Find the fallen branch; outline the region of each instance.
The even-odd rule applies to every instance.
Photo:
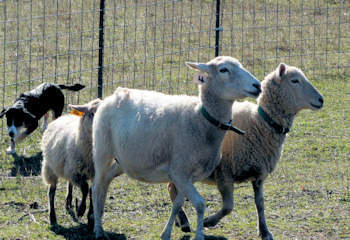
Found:
[[[46,212],[49,210],[47,209],[41,209],[43,210],[39,210],[27,213],[20,217],[17,221],[17,223],[21,221],[27,216],[29,216],[33,222],[38,223],[35,218],[34,215],[34,214]]]

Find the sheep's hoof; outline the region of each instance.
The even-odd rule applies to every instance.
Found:
[[[182,232],[189,233],[187,232],[191,232],[190,224],[189,224],[186,214],[185,215],[183,211],[180,211],[178,214],[178,215],[175,220],[175,225],[176,227],[180,227]]]
[[[217,221],[210,220],[209,218],[205,218],[204,221],[203,226],[208,228],[209,227],[214,227],[217,223]]]
[[[262,234],[262,238],[261,236],[262,240],[273,240],[273,237],[271,233],[270,232],[266,232],[263,236]]]
[[[94,224],[94,219],[92,218],[91,220],[91,217],[88,217],[88,230],[91,234],[93,232]]]
[[[95,239],[100,240],[109,240],[109,238],[107,234],[106,235],[102,228],[102,227],[99,228],[93,232],[95,232]]]
[[[161,240],[170,240],[170,236],[168,234],[162,233],[161,236]]]
[[[193,240],[204,240],[205,239],[203,235],[204,234],[199,234],[198,236],[197,234]]]
[[[183,225],[185,226],[181,226],[182,233],[183,232],[187,233],[192,231],[191,230],[191,229],[189,225]]]
[[[188,223],[186,223],[180,226],[179,221],[177,218],[175,221],[175,226],[180,228],[181,226],[181,231],[186,233],[191,232],[191,229]]]
[[[82,206],[81,204],[78,208],[77,206],[76,212],[78,217],[82,217],[84,214],[86,209],[86,205],[84,203]]]
[[[103,234],[102,236],[98,236],[96,235],[95,239],[98,240],[109,240],[111,239],[107,236],[109,235]]]
[[[50,216],[50,225],[53,226],[57,225],[57,223],[56,216],[52,217],[54,216]]]

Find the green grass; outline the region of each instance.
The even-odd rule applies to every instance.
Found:
[[[304,111],[299,114],[285,144],[283,155],[275,171],[268,179],[265,185],[266,218],[270,229],[276,239],[346,239],[350,237],[350,177],[349,112],[349,101],[350,83],[341,79],[331,79],[334,84],[329,85],[327,80],[314,84],[325,96],[325,107],[319,112]],[[6,155],[2,149],[2,171],[3,175],[0,179],[0,210],[3,214],[0,218],[0,235],[6,239],[89,239],[93,237],[86,229],[86,216],[77,221],[64,208],[65,187],[64,181],[58,186],[56,205],[59,227],[55,229],[49,228],[47,208],[46,188],[39,177],[21,177],[25,174],[37,176],[37,165],[41,158],[37,154],[41,133],[37,132],[19,146],[17,159]],[[171,207],[165,184],[159,185],[144,184],[123,176],[114,180],[110,187],[104,214],[104,227],[113,239],[157,239],[169,216]],[[205,230],[206,235],[224,237],[228,239],[257,239],[256,220],[253,193],[249,183],[238,185],[235,192],[235,208],[233,213],[225,218],[214,228]],[[215,187],[197,183],[198,189],[207,202],[207,215],[216,212],[221,207],[221,199]],[[190,203],[186,201],[185,205],[191,220],[192,229],[195,225],[195,213]],[[173,232],[173,239],[182,239],[189,234],[184,234],[176,227]],[[27,166],[23,166],[21,155],[26,155]],[[38,202],[38,209],[32,209],[29,205]],[[15,174],[15,169],[22,169],[22,174]],[[5,137],[2,146],[9,145]],[[10,178],[6,174],[18,176]],[[34,218],[30,217],[29,213],[33,213]]]
[[[275,31],[277,1],[236,1],[232,4],[226,0],[222,54],[235,56],[260,79],[275,68],[280,61],[302,68],[311,81],[325,97],[325,107],[318,112],[304,111],[299,114],[285,143],[283,154],[275,170],[265,183],[265,200],[267,224],[275,239],[350,239],[350,99],[349,66],[348,19],[346,10],[350,4],[346,1],[288,1],[279,1],[279,31]],[[135,35],[134,4],[128,5],[125,15],[130,26],[124,34],[124,16],[122,12],[113,18],[113,10],[109,9],[106,14],[106,52],[105,63],[111,67],[105,69],[105,82],[104,95],[108,95],[119,85],[157,90],[175,93],[196,93],[196,88],[190,83],[191,77],[183,65],[184,60],[210,59],[213,55],[213,49],[208,50],[209,43],[214,44],[214,34],[202,31],[214,23],[210,21],[212,1],[194,1],[193,9],[203,6],[202,30],[199,34],[199,12],[193,10],[193,25],[191,29],[195,34],[188,35],[189,18],[182,18],[182,23],[174,26],[174,40],[170,39],[171,25],[163,26],[164,10],[162,0],[156,6],[149,4],[146,17],[144,5],[139,7],[138,14],[141,19],[137,26],[136,39],[142,41],[134,44]],[[4,121],[1,126],[3,133],[0,137],[0,201],[0,239],[90,239],[94,236],[88,233],[86,225],[86,216],[78,220],[65,210],[65,180],[60,182],[56,197],[56,208],[59,227],[51,228],[48,223],[46,188],[40,177],[41,156],[39,147],[42,134],[38,130],[18,146],[17,156],[6,156],[5,150],[9,144]],[[58,64],[56,70],[56,46],[55,41],[56,17],[46,17],[46,41],[42,42],[42,19],[33,19],[34,34],[39,40],[19,43],[19,58],[27,61],[19,65],[16,74],[16,64],[8,62],[16,60],[17,44],[8,44],[0,51],[1,77],[5,76],[1,93],[5,105],[9,105],[19,93],[29,89],[42,81],[80,82],[88,86],[80,94],[67,94],[67,103],[84,102],[96,96],[96,67],[91,68],[91,61],[97,63],[97,52],[88,48],[97,44],[97,19],[93,22],[94,13],[86,11],[81,25],[80,14],[73,15],[71,29],[79,33],[71,35],[71,49],[80,49],[80,30],[84,31],[83,49],[89,49],[83,57],[81,65],[90,71],[59,75],[56,79],[51,74],[79,70],[80,63],[79,54],[63,55],[57,58]],[[121,176],[113,181],[109,189],[104,216],[104,228],[112,239],[158,239],[170,213],[171,205],[165,184],[146,184]],[[258,239],[256,228],[256,217],[253,194],[250,184],[236,185],[234,211],[214,228],[206,229],[204,234],[230,239]],[[217,211],[221,205],[220,195],[215,187],[196,183],[197,188],[207,202],[206,216]],[[166,2],[166,17],[179,16],[183,7],[185,16],[191,15],[189,1],[179,1],[173,10],[171,3]],[[57,27],[59,32],[68,33],[68,1],[60,1],[59,10],[60,14]],[[1,32],[0,40],[6,35],[7,43],[17,40],[16,21],[7,23],[7,33]],[[68,53],[69,34],[65,34],[59,37],[57,53]],[[16,20],[16,2],[7,1],[7,19]],[[28,20],[21,20],[19,39],[28,39]],[[23,5],[19,5],[20,17],[29,16],[30,1],[23,1]],[[56,14],[56,1],[46,1],[46,12],[47,16]],[[196,214],[190,203],[186,201],[185,206],[194,229]],[[188,239],[195,234],[183,234],[178,228],[174,228],[172,239]],[[33,1],[33,16],[43,15],[42,2]],[[165,35],[165,53],[177,50],[182,43],[182,53],[163,56],[163,31]],[[44,53],[51,57],[42,62],[40,58],[28,64],[30,48],[35,59]],[[147,18],[148,23],[155,19],[155,13],[158,21],[157,29],[152,23],[145,32],[144,23]],[[80,12],[81,1],[72,1],[73,12]],[[94,1],[85,1],[84,10],[93,8]],[[267,2],[268,16],[264,14],[263,2]],[[293,11],[290,17],[286,17],[290,6]],[[123,38],[128,39],[123,52]],[[29,75],[38,81],[28,81]],[[80,197],[79,191],[75,189],[74,195]],[[232,11],[234,11],[233,20],[229,21]],[[152,39],[155,35],[157,39],[154,46]],[[191,50],[190,46],[204,48]],[[116,46],[113,57],[113,41]],[[153,75],[153,63],[157,64]],[[113,22],[119,25],[114,30]],[[90,33],[93,25],[96,32]],[[107,0],[107,7],[113,4]],[[340,34],[341,42],[336,41]],[[300,13],[303,6],[305,14]],[[269,27],[265,32],[264,24]],[[118,2],[120,8],[124,2]],[[183,25],[183,34],[179,31]],[[244,9],[244,14],[237,14]],[[325,24],[327,19],[331,24]]]

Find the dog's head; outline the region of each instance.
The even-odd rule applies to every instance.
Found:
[[[11,138],[16,138],[21,128],[24,127],[26,122],[35,121],[36,121],[36,117],[27,110],[23,105],[24,104],[16,103],[13,106],[4,108],[0,114],[0,118],[2,118],[5,114],[6,116],[8,129],[8,133]]]

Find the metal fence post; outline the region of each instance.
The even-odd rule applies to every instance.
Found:
[[[99,28],[99,47],[98,66],[98,98],[102,98],[103,88],[103,64],[104,44],[104,22],[105,4],[105,0],[100,0],[100,9]]]
[[[215,44],[215,57],[219,56],[219,50],[220,46],[219,45],[220,35],[220,31],[224,30],[223,29],[220,25],[220,0],[217,0],[216,3],[216,26],[215,31],[216,29]]]

